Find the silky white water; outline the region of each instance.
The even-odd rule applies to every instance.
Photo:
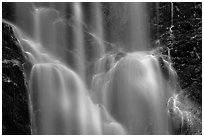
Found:
[[[86,27],[83,21],[84,13],[81,3],[69,3],[71,6],[72,15],[69,21],[62,15],[65,11],[59,3],[57,4],[52,4],[47,7],[41,7],[34,4],[29,12],[32,23],[29,29],[17,18],[15,29],[15,33],[24,51],[27,55],[33,65],[29,77],[29,93],[32,134],[170,134],[171,128],[168,118],[167,102],[169,98],[175,94],[176,76],[175,72],[168,61],[162,60],[169,73],[167,79],[164,75],[160,66],[159,57],[155,55],[153,51],[147,51],[148,39],[145,27],[146,20],[143,18],[141,13],[145,11],[140,3],[128,4],[129,9],[128,12],[131,19],[131,25],[129,26],[130,46],[127,45],[127,52],[123,56],[119,58],[119,53],[114,53],[108,52],[104,43],[104,34],[102,8],[101,3],[93,3],[92,19],[95,32],[89,32],[96,37],[96,46],[94,51],[97,55],[93,74],[91,84],[87,86],[87,75],[87,56],[84,32]],[[17,15],[25,15],[22,11],[23,4],[16,3],[16,7]],[[71,54],[67,47],[72,45],[73,62],[71,67],[67,54]],[[68,29],[72,28],[72,33],[68,33]],[[30,8],[27,3],[24,7]],[[138,13],[134,17],[134,12]],[[72,41],[69,40],[71,36]]]

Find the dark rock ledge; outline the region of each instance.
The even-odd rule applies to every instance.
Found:
[[[2,134],[4,135],[13,134],[17,135],[21,134],[31,134],[30,122],[29,113],[29,109],[28,92],[27,83],[25,75],[25,69],[24,67],[27,61],[25,56],[21,49],[18,41],[15,37],[14,35],[13,28],[8,24],[4,22],[2,24]]]

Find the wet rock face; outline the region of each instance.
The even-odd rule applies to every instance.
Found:
[[[176,71],[178,76],[178,84],[180,87],[181,92],[179,96],[182,98],[177,101],[183,105],[177,106],[183,114],[182,113],[183,121],[183,125],[179,128],[174,125],[174,134],[202,134],[202,116],[201,118],[202,112],[202,24],[202,3],[195,2],[191,3],[184,3],[174,2],[172,3],[157,3],[155,10],[150,16],[151,34],[151,38],[155,45],[163,48],[163,54],[166,55],[170,54],[172,62],[172,64]],[[171,120],[175,121],[177,119],[171,115]],[[188,101],[188,103],[185,102]]]
[[[2,23],[2,38],[3,36],[2,42],[3,40],[2,47],[2,134],[6,135],[7,134],[31,134],[30,123],[28,101],[28,92],[26,84],[26,81],[24,73],[24,67],[23,67],[26,61],[26,60],[19,46],[19,43],[15,37],[13,31],[12,27],[5,23]]]
[[[171,58],[172,59],[173,67],[176,69],[178,76],[180,88],[185,91],[184,94],[189,97],[192,101],[197,103],[198,105],[202,105],[202,64],[201,66],[202,58],[202,3],[197,2],[189,3],[184,3],[174,2],[172,3],[157,3],[157,7],[150,17],[151,30],[151,34],[152,40],[156,43],[156,45],[164,48],[163,54],[167,54],[167,49],[169,49]],[[154,14],[159,13],[156,15]]]

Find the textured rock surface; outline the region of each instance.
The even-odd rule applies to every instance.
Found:
[[[201,66],[202,60],[202,3],[177,3],[159,3],[158,8],[157,6],[159,15],[158,16],[152,15],[151,22],[152,33],[152,39],[156,41],[157,46],[159,45],[164,47],[164,54],[167,54],[167,47],[170,51],[170,53],[172,60],[173,66],[176,70],[178,75],[179,80],[179,84],[183,90],[185,90],[188,97],[193,101],[201,105],[202,103],[202,64]],[[158,34],[156,39],[153,34]],[[159,21],[155,18],[157,17]]]
[[[178,84],[180,87],[181,92],[177,101],[177,106],[183,114],[183,125],[175,130],[175,134],[202,134],[202,3],[181,3],[177,2],[175,3],[153,3],[154,6],[156,6],[155,9],[150,9],[150,11],[156,11],[151,13],[150,22],[151,30],[152,34],[151,36],[152,40],[155,45],[163,48],[163,54],[167,56],[169,51],[172,60],[173,66],[177,72],[178,78]],[[171,117],[175,120],[174,116]],[[181,116],[179,119],[181,120]]]
[[[28,104],[28,91],[26,85],[26,81],[24,73],[24,68],[23,66],[25,62],[25,58],[19,46],[19,43],[15,37],[13,32],[12,27],[5,23],[2,23],[2,34],[3,38],[2,49],[2,99],[2,134],[29,134],[31,133],[30,124]]]

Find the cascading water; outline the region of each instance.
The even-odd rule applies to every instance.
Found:
[[[164,78],[160,69],[159,62],[157,58],[149,53],[145,52],[136,52],[134,53],[130,53],[120,60],[115,63],[108,72],[103,72],[95,76],[93,82],[96,100],[107,108],[110,113],[117,121],[123,125],[129,134],[168,134],[168,116],[166,107],[166,103],[171,96],[175,93],[173,88],[176,84],[172,82],[171,87],[167,82],[165,78]],[[175,70],[171,70],[168,63],[164,66],[169,67],[170,77],[175,78]],[[109,61],[111,64],[111,58],[107,58],[102,61]]]
[[[82,30],[83,32],[82,25],[82,13],[80,5],[80,3],[76,3],[73,5],[74,9],[74,15],[76,22],[75,21],[76,27],[74,31],[74,36],[75,40],[74,40],[76,49],[76,53],[78,57],[77,58],[76,62],[77,66],[77,71],[81,77],[85,80],[85,70],[84,57],[85,59],[84,52],[84,45],[83,34]]]
[[[167,61],[163,60],[164,65],[170,73],[169,77],[167,80],[161,70],[158,57],[151,52],[147,51],[136,51],[139,50],[145,50],[148,42],[142,13],[143,11],[141,4],[134,3],[133,5],[128,4],[131,19],[130,32],[130,47],[127,51],[132,50],[136,52],[128,53],[107,53],[103,38],[102,13],[100,3],[93,4],[97,21],[95,21],[96,31],[94,34],[97,36],[96,40],[99,46],[96,49],[98,59],[95,64],[95,70],[91,84],[91,89],[87,89],[86,64],[87,63],[85,48],[83,14],[83,9],[80,3],[70,3],[72,7],[73,18],[72,16],[73,30],[72,34],[68,33],[68,21],[60,14],[65,12],[63,7],[63,11],[58,10],[55,6],[41,7],[34,6],[31,14],[33,22],[33,31],[24,28],[22,22],[17,22],[17,26],[15,26],[15,31],[23,49],[33,64],[29,78],[29,90],[32,134],[170,134],[170,126],[168,119],[167,103],[169,98],[175,94],[174,88],[175,84],[174,81],[168,82],[169,79],[175,78],[175,72]],[[66,61],[68,52],[67,46],[73,44],[74,58],[76,72],[68,66]],[[25,14],[19,11],[20,4],[17,4],[16,9],[18,15]],[[137,12],[138,21],[134,16],[134,12]],[[72,37],[74,41],[68,41],[68,37]],[[143,28],[140,33],[137,31],[141,28]],[[142,45],[146,45],[144,49]],[[29,34],[29,37],[24,34]]]

